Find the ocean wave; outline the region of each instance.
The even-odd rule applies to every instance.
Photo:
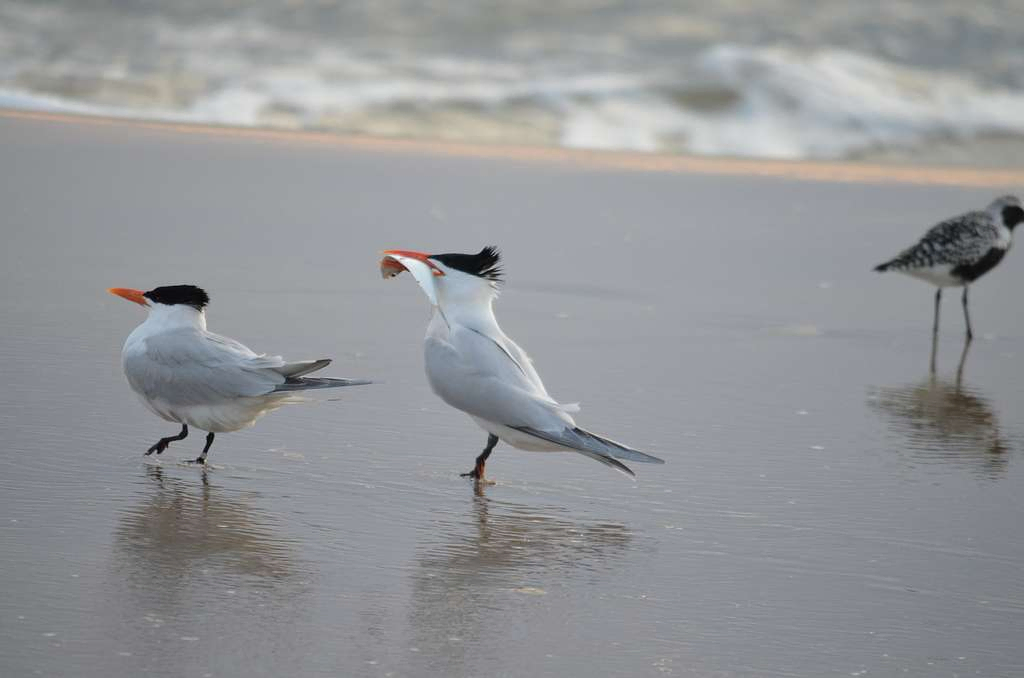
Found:
[[[858,157],[878,150],[909,149],[992,136],[1024,136],[1024,92],[981,85],[965,73],[908,67],[849,50],[715,45],[677,62],[656,59],[604,68],[580,59],[469,58],[399,49],[362,51],[251,21],[183,28],[159,19],[140,21],[124,27],[153,45],[153,53],[141,49],[137,58],[111,63],[101,45],[75,42],[64,59],[41,59],[34,50],[34,40],[70,14],[8,8],[8,30],[0,29],[0,45],[15,45],[0,73],[0,106],[219,124],[329,130],[351,133],[650,152],[673,152],[785,159]]]
[[[680,150],[694,153],[774,158],[844,158],[880,148],[910,147],[936,141],[965,141],[988,135],[1024,135],[1024,92],[982,89],[960,75],[914,70],[850,52],[824,51],[809,54],[780,49],[719,46],[704,53],[697,62],[691,80],[667,91],[643,93],[627,98],[612,97],[577,107],[567,118],[561,143],[578,147],[653,151]]]

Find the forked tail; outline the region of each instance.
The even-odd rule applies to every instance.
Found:
[[[328,388],[364,385],[373,384],[371,380],[335,378],[297,377],[287,379],[284,383],[277,386],[273,392],[277,393],[282,392],[289,392]]]
[[[639,451],[617,442],[597,435],[577,427],[572,429],[566,428],[559,432],[543,431],[527,427],[514,427],[520,431],[562,446],[582,454],[611,467],[634,479],[635,473],[617,459],[626,459],[639,462],[664,464],[664,460]]]
[[[285,364],[272,369],[287,378],[296,378],[320,370],[327,366],[332,362],[328,357],[324,359],[299,361]]]
[[[354,379],[306,377],[304,375],[323,369],[331,363],[331,359],[324,359],[300,361],[289,363],[272,369],[286,378],[285,382],[277,386],[273,392],[290,392],[307,390],[371,384],[370,380]]]

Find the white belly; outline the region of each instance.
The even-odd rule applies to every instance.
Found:
[[[188,425],[201,430],[217,433],[234,431],[251,426],[259,417],[290,402],[298,402],[302,399],[291,395],[239,398],[213,405],[182,406],[169,404],[158,399],[152,400],[141,398],[146,407],[165,420]]]
[[[476,424],[489,433],[498,437],[501,441],[518,449],[544,452],[569,451],[569,449],[549,442],[506,426],[498,424],[476,417],[472,417]]]
[[[952,266],[948,265],[942,265],[933,267],[899,271],[910,276],[930,283],[940,287],[954,287],[963,286],[963,281],[955,277],[951,274]]]

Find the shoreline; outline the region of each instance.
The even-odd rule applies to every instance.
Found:
[[[988,203],[994,189],[900,183],[824,183],[820,166],[674,159],[670,173],[618,154],[479,147],[49,116],[0,116],[4,245],[0,258],[0,349],[8,379],[0,407],[9,453],[0,456],[3,596],[3,674],[178,677],[230,665],[236,675],[495,675],[510,667],[532,676],[678,674],[818,678],[824,671],[931,678],[936,672],[1016,676],[1024,658],[1017,634],[1024,600],[1024,529],[1018,518],[1024,484],[1024,413],[1017,362],[1024,349],[1024,315],[1012,311],[1024,282],[1024,258],[1012,253],[970,293],[977,338],[961,370],[963,327],[958,293],[945,298],[934,374],[929,370],[934,290],[924,283],[871,271],[939,219]],[[638,446],[669,463],[637,469],[636,484],[579,456],[497,450],[491,461],[497,484],[479,489],[460,475],[480,452],[481,430],[434,395],[424,373],[423,338],[431,306],[409,275],[385,282],[378,267],[382,248],[474,253],[489,243],[501,248],[508,283],[495,310],[503,328],[528,348],[556,398],[584,403],[580,423]],[[198,455],[202,436],[193,434],[155,460],[142,452],[170,426],[146,412],[124,380],[120,347],[146,312],[105,292],[114,285],[147,288],[193,283],[210,292],[209,328],[271,354],[334,359],[327,376],[366,377],[379,384],[268,415],[250,429],[217,438],[210,477],[178,462]],[[565,619],[578,620],[581,643],[564,642]],[[776,168],[774,177],[738,173],[748,167]],[[511,639],[484,629],[517,628]]]
[[[0,118],[62,124],[119,127],[163,133],[215,137],[220,140],[246,140],[398,154],[501,160],[563,166],[594,171],[619,171],[765,177],[824,183],[892,183],[942,186],[1002,188],[1024,187],[1024,170],[995,168],[802,160],[798,161],[751,159],[711,156],[673,155],[474,143],[349,135],[315,131],[224,126],[0,108]]]

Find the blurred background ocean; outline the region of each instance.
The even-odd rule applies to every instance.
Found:
[[[1024,155],[1024,3],[1019,0],[935,0],[822,2],[815,0],[510,0],[470,2],[459,0],[0,0],[0,107],[388,136],[619,150],[777,158],[855,159],[1021,166]]]

